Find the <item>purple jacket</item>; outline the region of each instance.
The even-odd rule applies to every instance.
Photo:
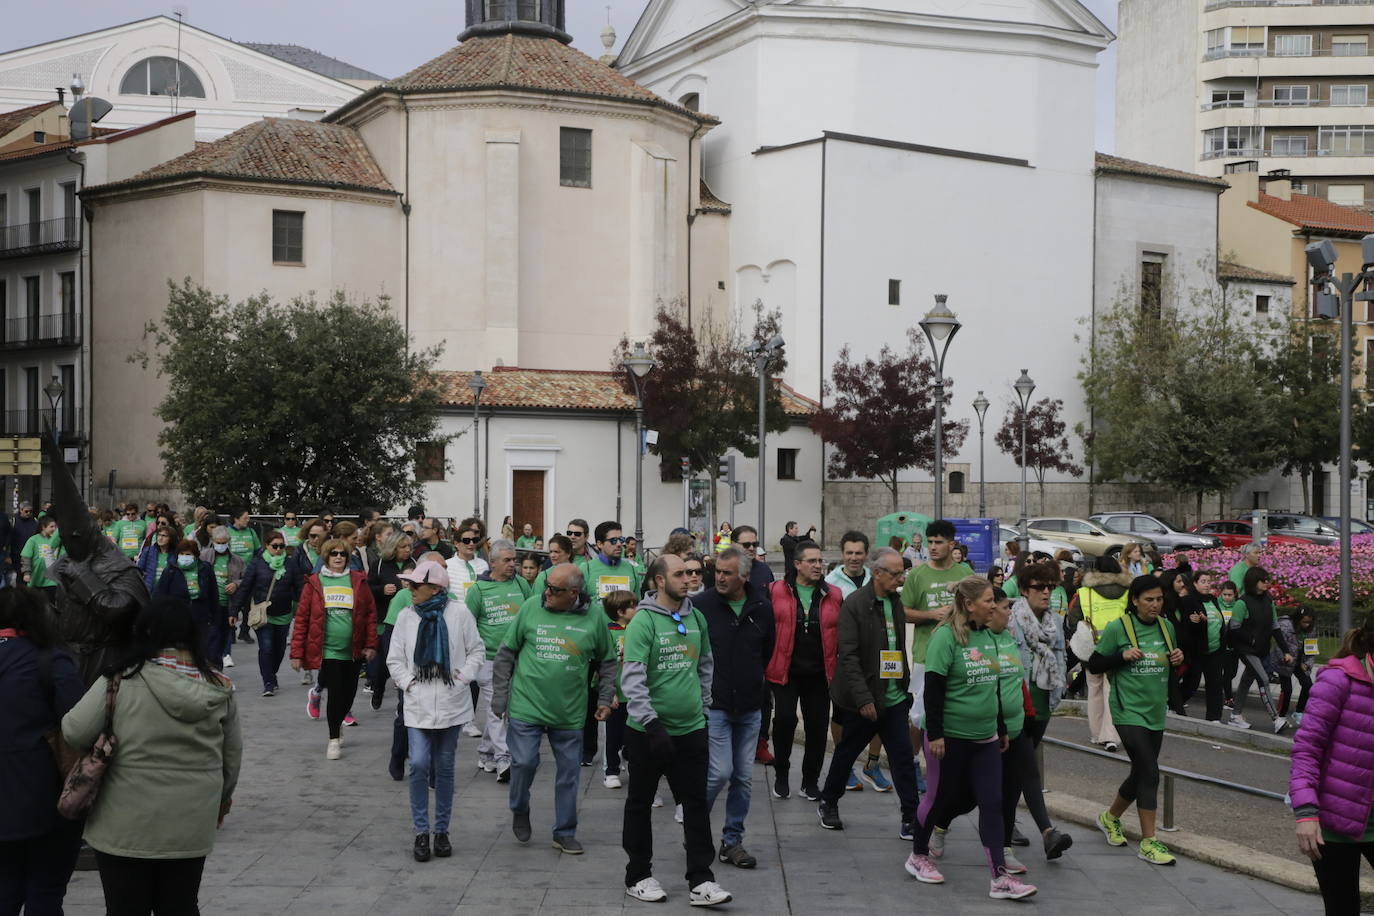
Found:
[[[1320,672],[1293,744],[1289,792],[1294,810],[1302,814],[1315,808],[1323,827],[1356,840],[1365,834],[1374,793],[1374,686],[1359,659],[1349,656],[1334,660]]]

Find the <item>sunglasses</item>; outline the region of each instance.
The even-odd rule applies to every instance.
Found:
[[[700,576],[704,574],[704,570],[699,567],[697,568],[689,568],[685,569],[685,574],[691,576]]]
[[[286,516],[284,519],[285,522],[292,522],[296,521],[296,516]]]
[[[337,550],[333,550],[328,553],[328,557],[332,558],[335,557],[348,557],[349,555],[347,551]]]
[[[687,630],[686,625],[682,622],[682,618],[680,612],[672,612],[671,617],[676,623],[677,632],[681,635],[687,635]]]
[[[479,538],[475,537],[463,537],[459,539],[459,543],[468,544],[474,544],[479,542]]]
[[[737,546],[745,550],[753,550],[757,549],[759,545],[757,541],[751,542],[737,541]]]
[[[1046,583],[1033,583],[1026,586],[1026,591],[1049,591],[1054,587],[1050,584]]]
[[[549,584],[546,584],[545,588],[547,592],[556,595],[568,592],[576,591],[572,588],[568,587],[561,587]]]
[[[575,530],[570,529],[566,531],[566,535],[571,538],[580,538],[585,537],[586,533],[587,532]]]
[[[268,549],[275,550],[283,549],[285,545],[281,542],[274,542],[267,545]]]
[[[606,538],[605,542],[610,544],[619,545],[625,543],[626,539],[623,537],[614,537],[610,538]]]

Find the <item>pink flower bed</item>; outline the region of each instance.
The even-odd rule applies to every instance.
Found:
[[[1333,604],[1338,600],[1339,546],[1297,545],[1268,546],[1263,553],[1261,564],[1274,578],[1272,592],[1277,602],[1290,606],[1306,600],[1318,604]],[[1374,592],[1374,534],[1365,534],[1352,537],[1352,579],[1354,587],[1353,602],[1358,607],[1367,607]],[[1240,549],[1222,548],[1185,552],[1194,569],[1215,568],[1225,575],[1240,558]],[[1175,565],[1174,554],[1163,557],[1165,569]]]

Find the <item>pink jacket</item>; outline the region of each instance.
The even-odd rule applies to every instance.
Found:
[[[790,584],[785,581],[774,581],[768,585],[768,594],[771,601],[775,620],[775,638],[773,654],[766,667],[765,677],[768,682],[783,685],[787,683],[793,653],[795,646],[798,600]],[[821,593],[819,605],[823,659],[827,682],[834,677],[838,647],[838,629],[839,611],[842,600],[839,589],[822,581],[815,586]]]
[[[1364,835],[1374,795],[1374,685],[1359,658],[1348,656],[1331,661],[1320,673],[1310,695],[1305,714],[1293,744],[1289,791],[1293,808],[1301,816],[1315,809],[1323,827],[1356,840]]]

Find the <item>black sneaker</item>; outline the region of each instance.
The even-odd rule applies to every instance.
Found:
[[[910,821],[902,821],[899,830],[899,838],[904,841],[914,841],[914,824]]]
[[[251,634],[251,629],[245,627],[240,630],[238,641],[247,644],[254,644],[255,640]]]
[[[529,815],[528,812],[513,812],[513,819],[512,828],[515,836],[520,843],[527,843],[530,839],[532,834]]]
[[[821,801],[818,806],[818,812],[820,825],[824,828],[830,830],[843,830],[843,824],[838,813],[838,805]]]
[[[814,785],[803,784],[800,790],[800,795],[804,798],[810,801],[820,801],[820,790]]]
[[[447,833],[435,833],[433,839],[433,852],[436,857],[450,857],[452,854],[452,847]]]
[[[718,854],[720,861],[742,869],[754,869],[757,865],[757,859],[745,850],[742,844],[726,845],[723,841]]]
[[[380,709],[385,698],[385,690],[374,690],[371,695],[370,700],[370,705],[373,710],[378,710]]]
[[[1029,839],[1024,836],[1020,831],[1018,826],[1014,824],[1011,837],[1009,843],[1010,846],[1019,847],[1028,847],[1030,843]]]
[[[787,772],[775,772],[775,777],[772,792],[773,796],[778,799],[786,799],[790,797],[790,787]]]
[[[415,835],[413,855],[417,862],[428,862],[431,858],[430,838],[428,833]]]
[[[1053,828],[1043,838],[1046,860],[1052,860],[1060,858],[1065,850],[1071,847],[1073,841],[1071,836]]]

